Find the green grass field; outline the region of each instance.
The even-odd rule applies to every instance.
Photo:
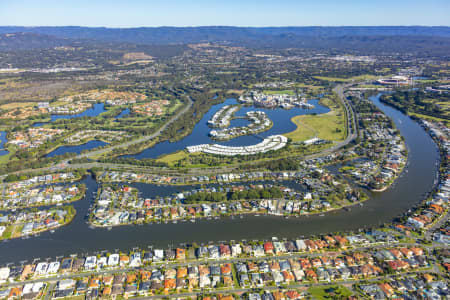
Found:
[[[186,158],[198,155],[202,155],[201,154],[200,152],[196,153],[188,153],[188,152],[184,150],[179,150],[181,151],[178,151],[164,155],[156,159],[157,162],[162,162],[166,163],[170,166],[172,166],[177,162]]]
[[[377,78],[377,76],[371,75],[359,75],[361,76],[356,76],[348,78],[331,77],[319,76],[314,76],[314,78],[320,80],[324,81],[341,82],[360,81],[375,79]]]
[[[10,151],[9,153],[4,155],[0,156],[0,165],[8,163],[10,158],[12,155],[12,154]]]
[[[155,161],[162,162],[166,163],[170,165],[171,165],[176,162],[185,158],[189,156],[189,152],[188,154],[185,150],[183,150],[175,152],[171,153],[170,153],[166,155],[162,156]]]
[[[439,122],[443,122],[443,123],[447,124],[447,127],[450,123],[450,121],[442,118],[435,117],[422,114],[412,112],[408,112],[408,115],[427,120],[435,121]]]
[[[302,88],[306,88],[314,90],[323,88],[323,86],[319,85],[306,84],[302,83],[297,83],[296,82],[295,87]]]
[[[300,142],[316,137],[326,140],[333,141],[341,141],[345,139],[346,135],[346,122],[344,113],[342,108],[334,103],[330,100],[323,99],[322,103],[330,107],[331,111],[325,114],[317,115],[301,115],[293,117],[291,121],[298,126],[295,130],[284,135],[289,138],[294,142]]]
[[[335,285],[331,286],[325,286],[309,287],[308,292],[312,295],[313,299],[344,299],[352,295],[352,292],[345,287],[340,285]]]
[[[366,84],[367,85],[362,84],[360,85],[358,85],[357,88],[363,88],[376,89],[385,88],[385,87],[380,85],[376,85]]]
[[[295,95],[295,92],[292,90],[265,90],[262,92],[269,95],[278,94],[282,94]]]
[[[24,226],[25,225],[7,225],[5,231],[4,231],[2,236],[0,236],[0,240],[4,239],[8,239],[20,237],[21,235],[22,230]]]

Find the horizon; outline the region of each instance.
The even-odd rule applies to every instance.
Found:
[[[200,27],[228,26],[237,27],[301,27],[386,26],[425,26],[430,27],[441,26],[450,27],[450,19],[445,11],[450,11],[450,2],[442,0],[431,0],[427,2],[416,0],[404,0],[394,1],[382,0],[372,3],[353,0],[344,0],[337,2],[330,0],[324,0],[313,3],[306,1],[280,0],[276,3],[265,0],[251,0],[243,2],[235,0],[223,1],[213,1],[199,0],[193,3],[184,0],[156,1],[131,0],[125,3],[115,0],[110,1],[104,0],[93,1],[81,0],[76,2],[70,1],[45,0],[39,1],[24,0],[16,1],[7,0],[0,2],[0,26],[49,27],[77,26],[82,27],[103,27],[107,28]]]
[[[182,26],[172,26],[168,25],[158,26],[146,26],[124,27],[95,26],[69,25],[38,25],[34,26],[14,25],[0,25],[0,27],[6,28],[4,27],[40,28],[65,27],[99,29],[147,29],[170,28],[235,28],[252,28],[256,29],[281,28],[346,28],[344,27],[351,28],[353,27],[358,28],[369,28],[386,27],[390,28],[395,27],[423,27],[427,28],[436,27],[440,27],[449,28],[450,25],[327,25],[325,26],[317,25],[283,26],[250,26],[216,25]]]

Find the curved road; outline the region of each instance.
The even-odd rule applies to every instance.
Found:
[[[69,159],[52,166],[33,170],[28,169],[15,172],[13,173],[24,173],[32,171],[42,171],[49,170],[51,171],[67,169],[90,169],[94,167],[102,167],[108,169],[114,168],[118,169],[123,168],[127,168],[127,170],[144,171],[154,171],[160,174],[166,173],[173,175],[178,174],[179,170],[158,167],[140,166],[127,164],[109,163],[101,163],[97,162],[70,164],[68,162],[74,159],[87,158],[106,153],[119,148],[123,148],[156,138],[171,124],[184,114],[191,108],[193,103],[192,99],[188,95],[188,104],[153,134],[145,136],[120,144],[78,155],[74,158]],[[348,144],[358,136],[355,131],[356,125],[356,115],[344,95],[344,90],[353,84],[347,84],[345,85],[337,85],[333,90],[338,96],[346,111],[348,133],[346,139],[320,152],[302,157],[304,159],[310,159],[328,155],[340,149]],[[186,173],[193,174],[210,174],[220,172],[228,172],[234,169],[234,167],[221,167],[217,168],[197,169],[191,169]]]
[[[344,92],[345,89],[353,84],[349,84],[345,85],[337,85],[333,90],[338,96],[346,111],[348,133],[346,139],[320,152],[302,157],[304,159],[310,159],[328,155],[340,149],[348,144],[357,137],[356,128],[356,115],[352,107],[346,99]],[[179,173],[177,170],[174,170],[157,167],[140,166],[127,164],[107,163],[85,163],[81,164],[73,164],[68,166],[72,168],[78,168],[89,169],[94,167],[113,168],[127,168],[127,170],[144,171],[154,171],[160,174],[165,173],[175,175]],[[219,172],[228,172],[236,168],[224,167],[220,168],[192,169],[189,169],[187,173],[192,174],[211,174]],[[87,153],[78,157],[86,157],[98,154],[103,150],[109,151],[112,147],[107,149],[103,149]],[[151,136],[153,138],[157,136],[169,125],[167,124],[157,132]],[[117,147],[124,147],[130,145],[129,143],[117,145]],[[151,137],[150,136],[139,139],[140,142],[144,138]],[[184,113],[186,109],[179,113]],[[192,105],[192,100],[189,104]],[[137,141],[135,140],[130,142]]]
[[[153,139],[157,137],[171,124],[177,120],[181,116],[187,112],[192,106],[193,102],[189,95],[188,98],[188,104],[160,128],[155,132],[151,135],[143,136],[137,139],[129,141],[109,147],[94,151],[89,152],[87,153],[81,154],[71,159],[76,159],[90,157],[98,155],[109,152],[115,149],[120,148],[128,147],[132,145],[147,141]]]

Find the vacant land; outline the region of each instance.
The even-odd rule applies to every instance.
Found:
[[[201,154],[202,153],[188,153],[188,152],[184,150],[180,150],[180,151],[175,152],[162,156],[155,161],[160,162],[162,162],[167,163],[170,167],[174,166],[177,162],[189,157],[190,156],[197,156]]]
[[[28,101],[32,100],[37,102],[42,101],[49,101],[56,97],[60,97],[67,94],[80,90],[87,86],[94,85],[94,82],[62,80],[51,80],[47,81],[31,80],[22,80],[16,78],[12,79],[0,79],[0,104],[11,102],[19,100]]]
[[[244,90],[232,89],[230,89],[226,91],[228,92],[226,93],[231,94],[236,94],[240,95],[244,93]]]
[[[185,150],[181,150],[181,151],[174,152],[163,156],[157,159],[158,162],[162,162],[166,163],[170,165],[177,161],[178,161],[185,158],[189,156],[189,155]]]
[[[289,138],[294,142],[301,142],[316,137],[326,140],[333,141],[341,141],[345,139],[346,135],[346,128],[345,115],[341,106],[337,104],[330,99],[321,99],[321,104],[329,107],[331,111],[325,114],[317,115],[300,115],[294,117],[290,120],[298,126],[295,130],[284,135]]]
[[[325,286],[309,287],[308,292],[312,295],[313,299],[345,299],[352,295],[352,292],[345,287],[340,285],[335,285],[337,286]]]
[[[378,76],[370,75],[359,75],[361,76],[356,76],[348,78],[333,77],[317,76],[313,77],[316,79],[324,81],[339,82],[343,82],[360,81],[376,79],[377,77]]]
[[[1,105],[0,104],[0,109],[5,110],[9,110],[19,108],[30,107],[36,105],[36,103],[34,102],[11,102],[13,103],[9,103]]]

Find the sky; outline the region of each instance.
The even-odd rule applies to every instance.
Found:
[[[70,25],[96,27],[147,27],[170,26],[203,26],[216,25],[261,27],[268,26],[353,26],[403,25],[450,26],[450,0],[274,0],[270,1],[264,0],[106,0],[78,0],[74,1],[60,0],[0,0],[0,26],[16,25],[21,26],[66,26]]]

